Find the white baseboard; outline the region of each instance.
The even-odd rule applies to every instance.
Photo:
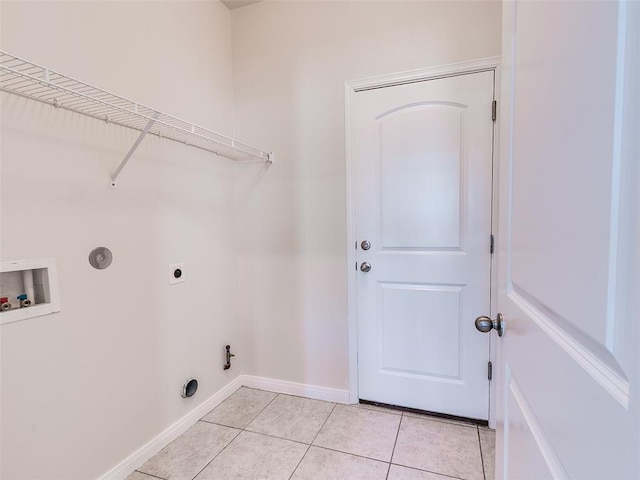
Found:
[[[243,385],[241,375],[234,379],[228,384],[165,430],[98,479],[99,480],[123,480],[135,470],[141,466],[148,460],[159,452],[167,445],[181,435],[210,411],[218,405],[239,388]]]
[[[181,435],[210,411],[222,402],[240,387],[244,386],[286,394],[345,404],[349,403],[349,391],[324,387],[248,375],[240,375],[224,387],[139,449],[99,478],[98,480],[123,480],[172,441]]]
[[[349,392],[344,390],[286,381],[263,377],[247,375],[241,375],[242,386],[244,386],[286,394],[345,404],[350,403],[349,398]]]

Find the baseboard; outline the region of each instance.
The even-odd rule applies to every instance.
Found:
[[[243,386],[276,392],[286,394],[345,404],[350,404],[348,390],[344,390],[280,380],[270,378],[247,375],[241,375],[241,381]]]
[[[98,480],[123,480],[135,470],[141,466],[148,460],[155,455],[167,445],[181,435],[210,411],[218,405],[239,388],[243,385],[242,375],[234,379],[228,384],[165,430],[131,455],[99,478]]]
[[[181,435],[199,420],[228,397],[240,387],[244,386],[286,394],[345,404],[349,403],[349,391],[336,389],[248,375],[240,375],[224,387],[150,441],[102,476],[97,480],[123,480],[172,441]]]

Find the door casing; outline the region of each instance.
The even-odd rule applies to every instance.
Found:
[[[500,99],[500,70],[501,56],[488,58],[386,75],[345,82],[345,126],[346,170],[347,224],[348,318],[349,362],[349,401],[354,404],[359,402],[358,385],[357,316],[357,273],[354,267],[356,263],[356,252],[355,245],[358,240],[355,230],[355,209],[353,129],[353,97],[359,91],[378,88],[488,71],[495,72],[495,84],[494,99]],[[494,126],[492,188],[492,234],[496,237],[498,197],[498,152],[496,147],[500,144],[498,136],[499,130],[499,115]],[[497,268],[495,254],[491,260],[491,312],[478,312],[478,315],[489,315],[493,317],[496,313],[497,290],[496,276]],[[489,392],[489,425],[495,429],[495,382],[491,381]],[[492,334],[490,341],[490,361],[495,365],[496,360],[494,339]],[[468,322],[474,322],[471,317]]]

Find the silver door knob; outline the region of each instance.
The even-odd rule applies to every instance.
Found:
[[[360,266],[360,270],[365,273],[370,271],[371,269],[371,265],[367,262],[363,262]]]
[[[486,316],[481,316],[476,318],[475,323],[476,329],[484,333],[490,332],[493,329],[495,329],[500,337],[503,336],[504,330],[504,323],[502,314],[498,312],[496,320],[493,320]]]
[[[361,242],[361,246],[362,250],[369,250],[371,247],[371,243],[367,240],[365,240]]]

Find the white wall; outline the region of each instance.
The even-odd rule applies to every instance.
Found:
[[[347,266],[344,115],[344,81],[500,55],[501,7],[499,2],[443,2],[421,1],[354,2],[271,1],[233,10],[232,17],[236,136],[277,152],[276,163],[266,171],[260,167],[244,168],[238,185],[239,279],[241,290],[240,315],[252,332],[250,353],[252,374],[342,389],[348,388],[347,311],[347,270]]]
[[[62,300],[61,313],[2,326],[2,479],[89,480],[104,473],[237,376],[241,370],[243,333],[237,321],[234,240],[234,172],[227,161],[198,150],[155,138],[147,138],[123,172],[117,190],[109,188],[109,176],[136,138],[137,133],[12,96],[2,95],[1,198],[1,260],[56,256]],[[180,2],[31,2],[1,2],[2,49],[141,102],[230,135],[232,129],[231,40],[229,11],[216,1]],[[114,263],[105,271],[93,270],[86,259],[90,250],[100,244],[113,249]],[[167,263],[186,261],[188,282],[170,288],[167,283]],[[200,379],[200,389],[194,398],[185,400],[178,395],[182,384],[190,375]],[[239,348],[233,370],[223,373],[223,346],[228,342]]]

